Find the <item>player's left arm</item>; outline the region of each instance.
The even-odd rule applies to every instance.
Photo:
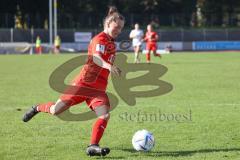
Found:
[[[151,38],[152,41],[158,41],[158,34],[155,32],[154,32]]]
[[[160,40],[159,39],[159,37],[157,33],[156,32],[155,39],[156,37],[156,41]]]
[[[129,38],[132,39],[135,37],[133,29],[130,33]]]

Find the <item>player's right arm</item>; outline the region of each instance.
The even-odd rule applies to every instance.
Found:
[[[104,39],[101,39],[91,42],[91,50],[93,58],[93,62],[97,65],[108,70],[115,75],[120,76],[121,72],[122,71],[111,62],[107,62],[106,58],[106,56],[104,60],[103,55],[106,54],[110,54],[108,53],[104,53],[106,52],[105,50],[106,46],[106,42]]]
[[[154,33],[152,38],[151,36],[152,39],[150,40],[157,42],[159,38],[158,34],[155,32]]]
[[[145,42],[146,41],[147,42],[149,38],[147,31],[145,34],[145,37],[143,38]]]
[[[103,68],[107,69],[112,73],[115,75],[119,76],[121,75],[121,71],[117,66],[113,65],[112,65],[104,60],[99,54],[93,54],[93,62],[97,65]]]
[[[133,29],[130,33],[129,38],[131,39],[135,37]]]

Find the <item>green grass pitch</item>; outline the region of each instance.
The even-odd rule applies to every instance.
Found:
[[[168,68],[168,72],[160,79],[173,84],[173,90],[167,94],[156,97],[148,98],[137,98],[137,102],[136,106],[128,106],[120,97],[118,107],[111,112],[111,118],[100,144],[111,148],[111,153],[102,159],[128,159],[132,160],[136,159],[189,160],[235,160],[240,159],[240,67],[240,54],[236,52],[219,52],[215,53],[187,53],[163,55],[162,59],[152,57],[153,62],[162,64]],[[89,142],[92,124],[95,120],[76,122],[69,122],[63,121],[56,117],[43,113],[38,115],[26,124],[21,121],[23,113],[33,104],[51,101],[55,101],[60,94],[50,88],[48,82],[50,74],[60,65],[76,55],[66,55],[44,55],[40,56],[32,55],[0,55],[0,159],[9,160],[55,160],[64,159],[68,160],[93,159],[101,159],[101,157],[89,157],[85,155],[85,149]],[[156,142],[155,146],[151,152],[135,152],[132,147],[131,140],[134,132],[141,129],[146,129],[153,132]],[[80,104],[70,110],[75,113],[81,113],[89,110],[85,104]],[[144,119],[143,115],[159,114],[167,116],[159,119]],[[117,96],[110,79],[109,84],[108,91]],[[133,62],[133,54],[128,54],[128,61]],[[77,69],[67,78],[71,79],[72,75],[77,74]],[[151,86],[147,86],[141,89],[151,89]],[[133,76],[137,76],[141,73],[135,72]],[[138,112],[142,117],[137,118]],[[142,61],[146,59],[142,55]]]

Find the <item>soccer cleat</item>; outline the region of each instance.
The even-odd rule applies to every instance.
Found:
[[[86,152],[88,156],[105,156],[110,153],[110,149],[108,148],[103,148],[99,147],[99,145],[94,144],[89,146],[88,145]]]
[[[37,106],[32,106],[32,108],[24,114],[23,118],[21,119],[25,122],[28,122],[30,120],[38,113],[39,113],[37,110]]]
[[[162,58],[161,54],[154,54],[155,58],[156,57]]]

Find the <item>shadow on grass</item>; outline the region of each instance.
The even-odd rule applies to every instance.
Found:
[[[112,160],[117,159],[124,159],[126,158],[121,156],[117,157],[109,156],[108,155],[105,157],[96,157],[96,159],[114,159]],[[110,152],[110,154],[111,154],[111,153]]]
[[[133,149],[117,149],[117,148],[114,150],[121,150],[125,152],[135,153],[132,155],[135,156],[145,156],[160,157],[169,156],[173,157],[186,156],[191,156],[197,153],[205,153],[222,152],[229,152],[240,151],[240,148],[234,148],[218,149],[203,149],[197,150],[181,151],[158,151],[142,152],[138,152]]]

